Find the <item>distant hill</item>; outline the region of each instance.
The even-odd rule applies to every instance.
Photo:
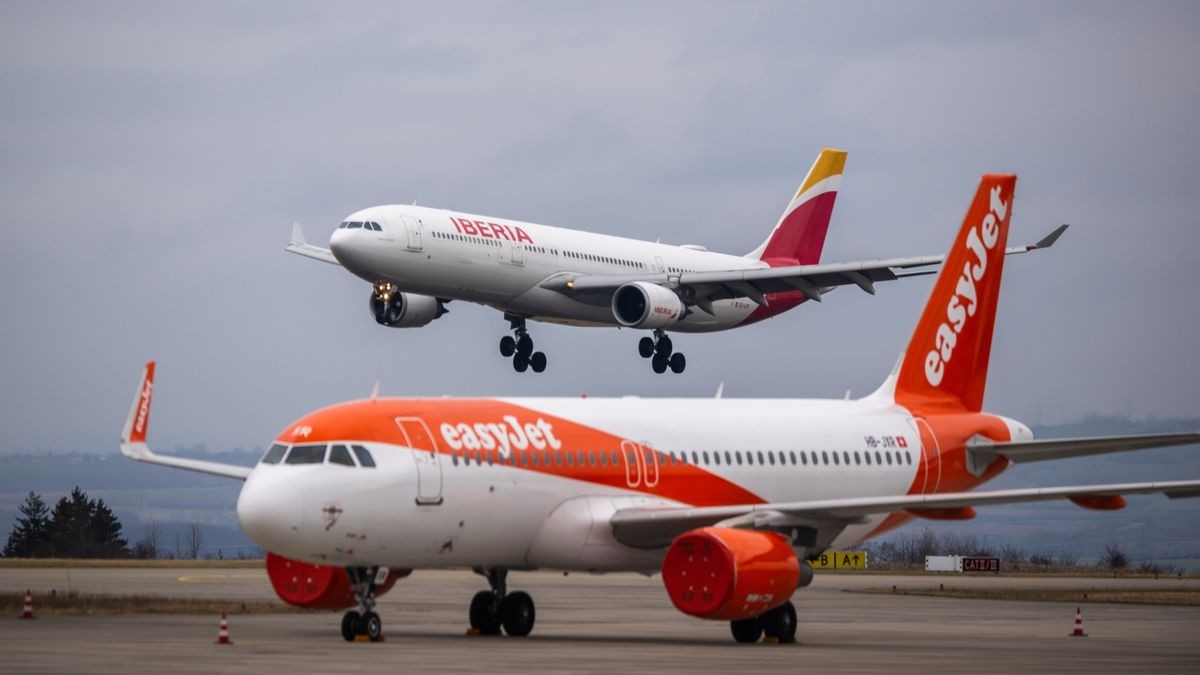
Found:
[[[71,453],[41,454],[0,453],[0,533],[6,537],[17,514],[17,506],[31,489],[52,503],[78,485],[94,498],[104,498],[125,526],[124,533],[131,543],[143,535],[145,524],[154,521],[164,529],[163,547],[173,552],[175,537],[195,522],[203,527],[206,555],[231,557],[258,550],[237,525],[235,507],[241,482],[134,462],[114,453]],[[1097,557],[1108,542],[1119,541],[1134,559],[1200,559],[1200,499],[1170,501],[1161,496],[1129,497],[1129,507],[1119,512],[1093,512],[1067,503],[1045,503],[981,508],[977,519],[969,523],[917,522],[938,532],[970,532],[1039,553],[1065,551],[1081,557]],[[1123,482],[1200,478],[1200,446],[1180,447],[1016,466],[985,487],[992,489],[1065,484]],[[1200,429],[1200,419],[1132,420],[1121,417],[1094,416],[1074,423],[1033,428],[1037,438],[1152,433]],[[201,445],[169,454],[253,466],[261,454],[260,449],[208,453]]]

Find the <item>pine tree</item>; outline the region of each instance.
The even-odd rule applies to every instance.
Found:
[[[53,553],[56,557],[71,558],[87,557],[91,538],[89,534],[92,516],[92,505],[83,491],[77,485],[69,495],[63,497],[57,502],[51,515],[50,538]]]
[[[41,496],[31,491],[23,504],[19,506],[20,516],[9,537],[3,551],[4,557],[38,557],[50,554],[48,509]]]
[[[99,558],[108,558],[129,557],[128,543],[121,535],[122,525],[111,510],[101,498],[91,503],[91,517],[89,526],[90,534],[90,549],[87,553],[88,557]]]

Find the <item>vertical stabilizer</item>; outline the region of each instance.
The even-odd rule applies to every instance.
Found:
[[[825,147],[819,154],[803,182],[789,203],[767,240],[746,256],[778,264],[813,264],[819,262],[847,155],[845,151]]]
[[[982,406],[1012,207],[1016,176],[990,174],[983,177],[960,230],[936,280],[933,290],[895,375],[894,401],[911,409],[949,408],[977,412]]]

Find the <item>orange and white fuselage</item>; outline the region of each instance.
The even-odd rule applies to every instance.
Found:
[[[259,464],[247,480],[238,504],[238,516],[248,534],[263,547],[295,559],[334,565],[385,565],[402,568],[461,567],[656,572],[666,549],[638,549],[616,541],[608,522],[616,511],[636,507],[747,504],[965,490],[999,473],[999,466],[980,477],[968,473],[952,448],[927,445],[928,423],[881,396],[857,400],[564,398],[492,399],[373,399],[340,404],[303,417],[275,440],[280,446],[363,446],[378,466]],[[1028,440],[1031,432],[1018,422],[990,416],[980,430],[997,441]],[[879,514],[845,529],[830,546],[846,547],[877,533],[888,516]]]

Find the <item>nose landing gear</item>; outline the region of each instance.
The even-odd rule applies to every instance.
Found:
[[[686,359],[682,353],[673,352],[673,345],[671,340],[662,329],[655,329],[652,337],[642,337],[639,342],[639,354],[644,358],[651,359],[651,365],[654,372],[660,374],[664,373],[669,368],[675,374],[682,373],[686,366]]]
[[[510,322],[510,328],[514,331],[514,336],[504,336],[500,341],[499,346],[502,356],[513,359],[513,367],[518,372],[524,372],[530,368],[536,373],[540,373],[545,370],[547,363],[546,355],[541,351],[534,352],[534,344],[526,329],[526,320],[521,317],[506,315]]]
[[[346,571],[351,583],[355,589],[359,604],[358,609],[347,611],[343,616],[341,624],[341,632],[345,641],[355,641],[359,635],[364,636],[371,642],[376,642],[382,639],[382,630],[381,619],[373,610],[375,603],[375,582],[379,569],[378,567],[347,567]]]
[[[502,629],[505,634],[515,637],[527,636],[531,631],[535,621],[535,607],[530,595],[522,591],[508,593],[506,584],[507,570],[502,568],[492,568],[488,569],[476,568],[475,572],[486,577],[491,590],[479,591],[471,601],[469,609],[469,619],[471,628],[483,635],[499,635]]]

